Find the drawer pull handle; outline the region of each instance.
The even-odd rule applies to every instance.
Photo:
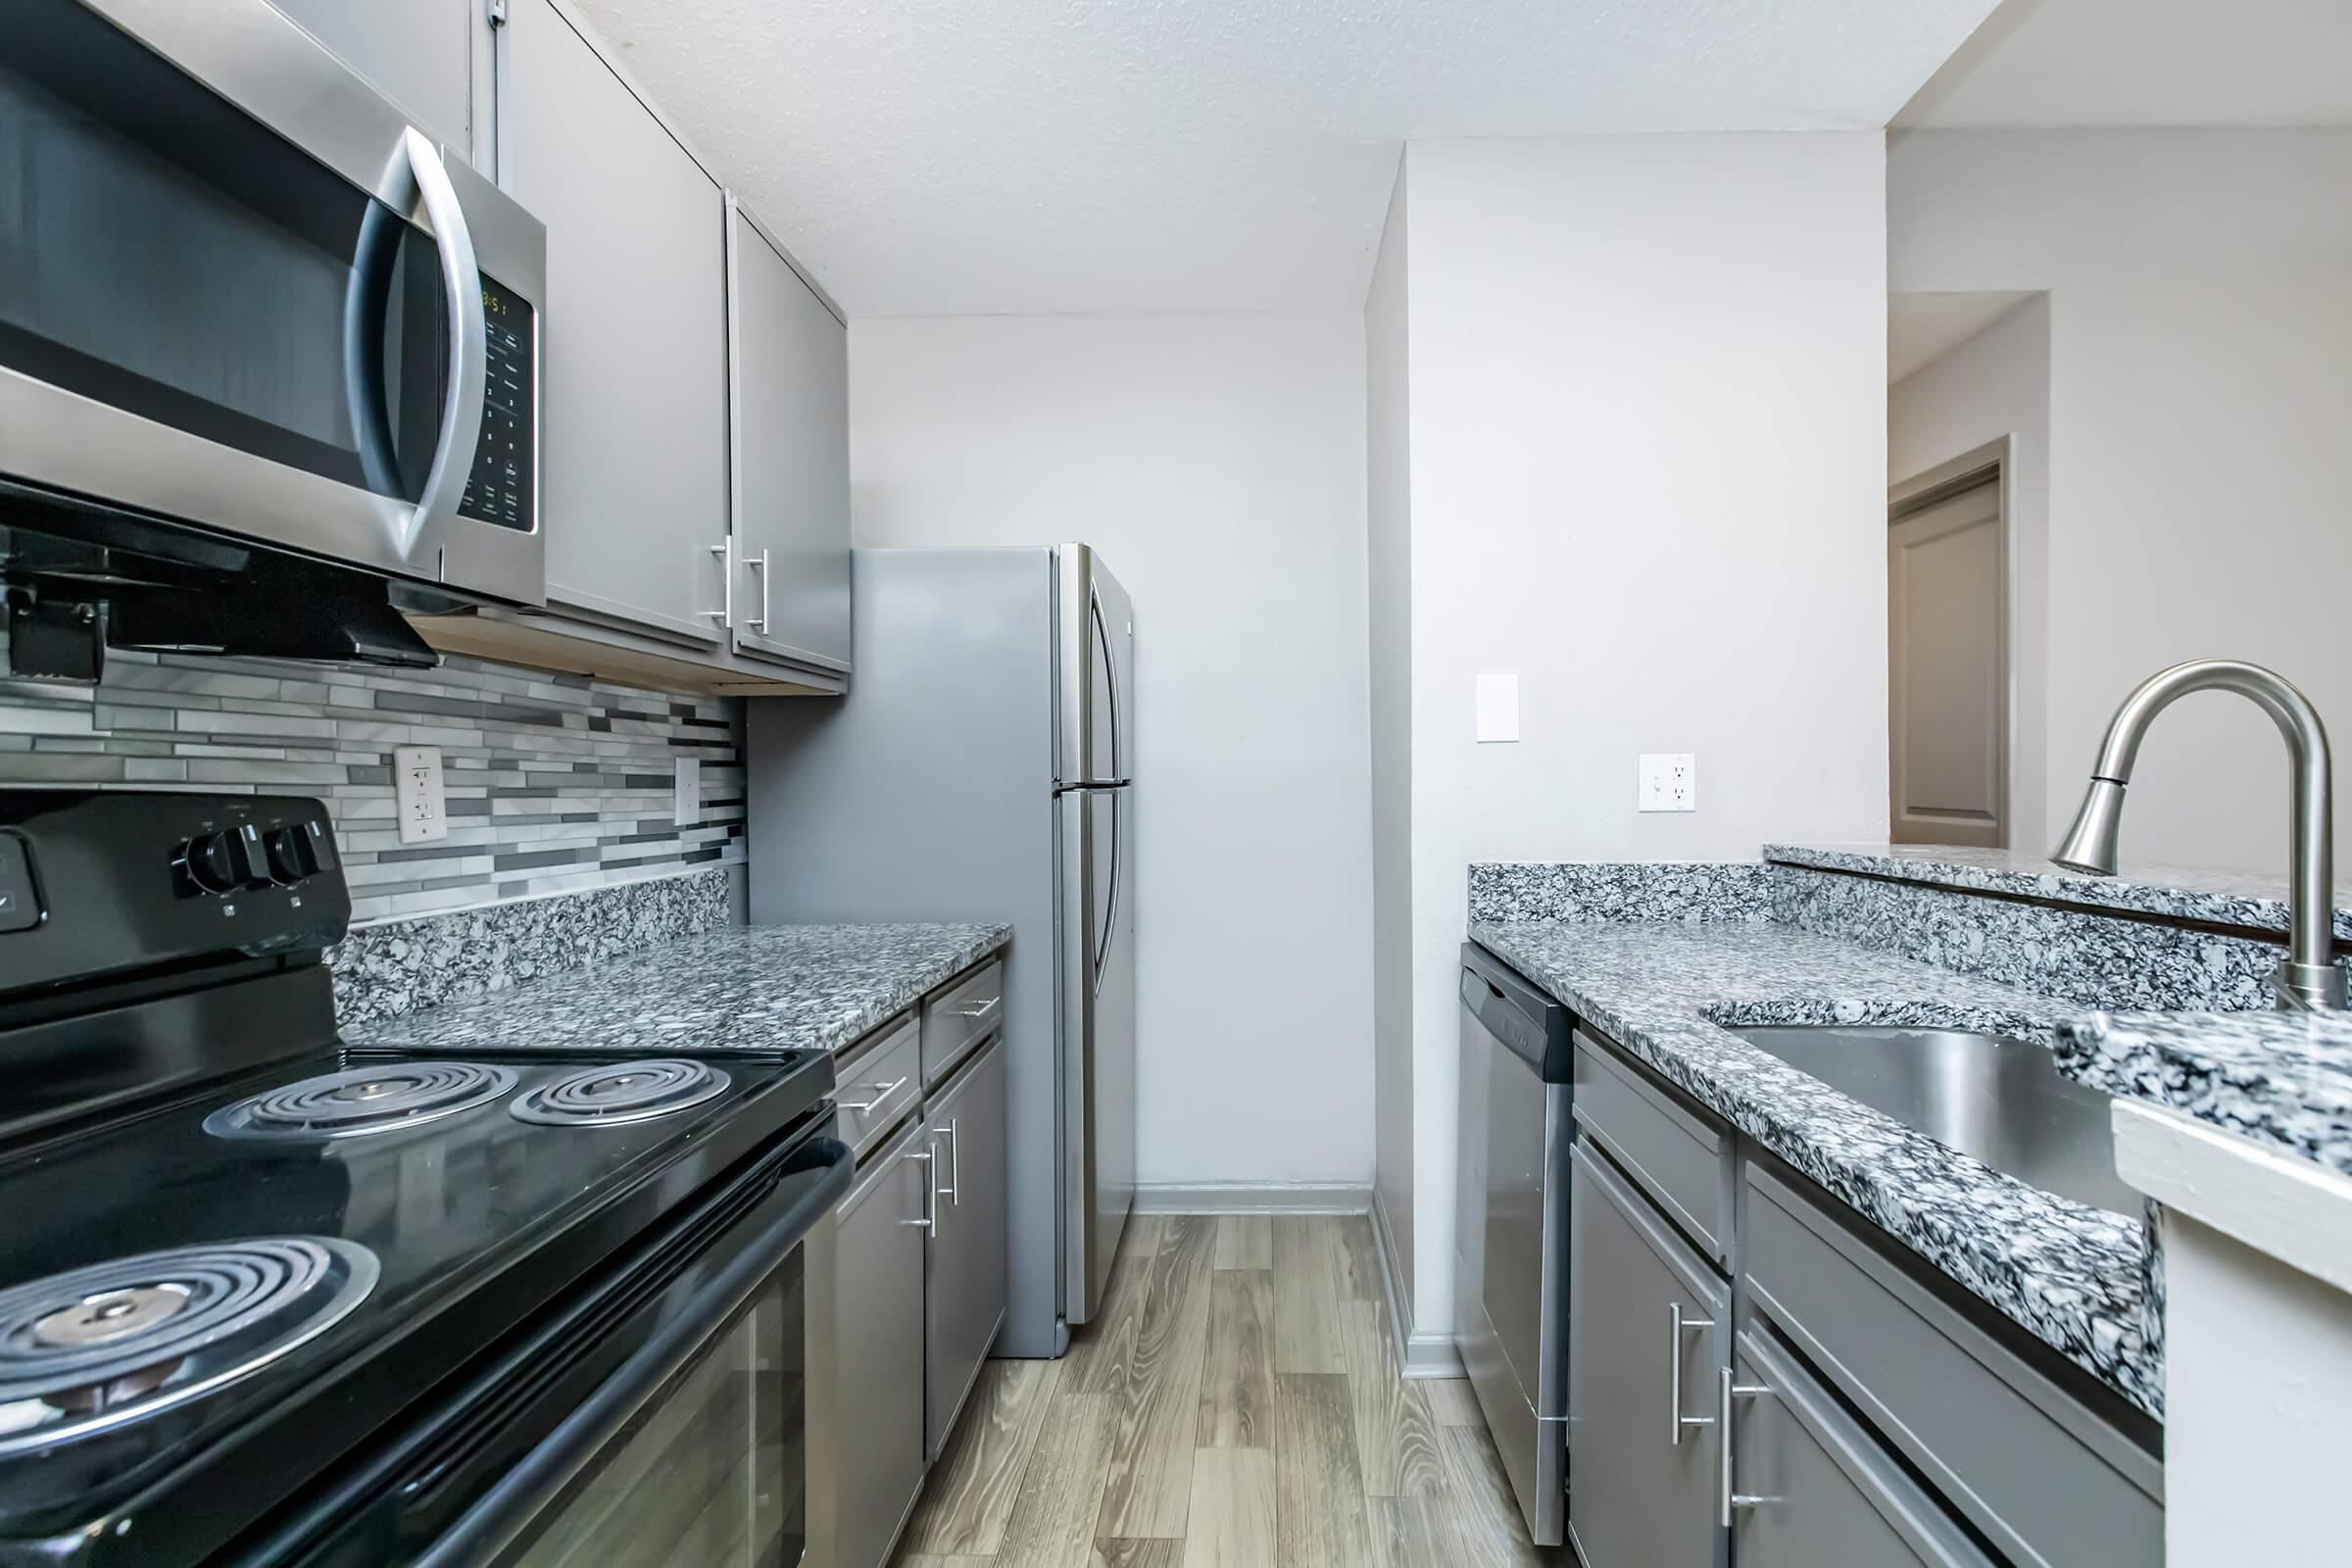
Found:
[[[1672,1446],[1680,1447],[1687,1427],[1708,1427],[1716,1424],[1715,1417],[1690,1417],[1684,1414],[1683,1356],[1684,1336],[1688,1332],[1712,1329],[1716,1326],[1714,1319],[1686,1319],[1682,1302],[1670,1302],[1670,1437]]]
[[[885,1102],[909,1081],[909,1075],[904,1075],[888,1084],[870,1084],[865,1087],[874,1092],[874,1099],[862,1102],[841,1102],[842,1108],[864,1113]]]
[[[992,997],[984,1000],[960,1002],[948,1006],[944,1010],[956,1015],[966,1017],[984,1016],[999,1005],[1001,998]]]
[[[1717,1422],[1720,1427],[1720,1489],[1718,1525],[1727,1529],[1733,1525],[1735,1510],[1757,1507],[1782,1500],[1771,1496],[1740,1494],[1735,1491],[1732,1415],[1734,1399],[1771,1396],[1777,1392],[1764,1385],[1743,1385],[1736,1382],[1733,1368],[1725,1367],[1719,1373],[1719,1395]]]

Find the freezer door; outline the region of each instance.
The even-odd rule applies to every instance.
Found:
[[[1065,1191],[1064,1316],[1073,1325],[1092,1320],[1099,1308],[1134,1197],[1136,1133],[1134,959],[1132,939],[1134,805],[1132,788],[1073,789],[1059,795],[1063,910],[1061,958]]]
[[[1056,782],[1063,786],[1122,783],[1134,778],[1133,611],[1130,597],[1089,546],[1070,544],[1059,547],[1057,646],[1060,660],[1060,710]]]

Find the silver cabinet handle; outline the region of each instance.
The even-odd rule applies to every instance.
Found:
[[[1735,1510],[1754,1507],[1780,1500],[1769,1496],[1738,1494],[1735,1490],[1732,1413],[1734,1398],[1769,1396],[1775,1392],[1767,1386],[1737,1384],[1733,1369],[1727,1366],[1720,1370],[1717,1423],[1720,1429],[1720,1485],[1718,1524],[1727,1530],[1733,1523]]]
[[[999,1005],[1001,998],[993,997],[984,1000],[960,1002],[943,1009],[959,1016],[968,1017],[984,1016]]]
[[[432,458],[419,498],[407,518],[397,545],[404,559],[414,549],[428,517],[455,513],[469,480],[478,444],[487,373],[486,326],[480,274],[464,209],[433,141],[412,126],[404,130],[397,156],[407,165],[431,222],[440,264],[450,324],[449,390]]]
[[[861,1112],[867,1112],[887,1101],[889,1097],[905,1086],[910,1080],[906,1074],[887,1084],[867,1084],[867,1088],[873,1091],[875,1098],[864,1102],[840,1102],[842,1108]]]
[[[922,1228],[936,1236],[936,1205],[930,1174],[926,1172],[924,1184],[925,1196],[925,1216],[917,1219],[903,1219],[897,1222],[902,1226]],[[927,1148],[919,1153],[910,1149],[900,1156],[904,1160],[917,1161],[929,1166],[933,1160],[933,1153]]]
[[[959,1118],[953,1118],[944,1133],[949,1143],[950,1172],[950,1187],[938,1190],[939,1196],[949,1196],[952,1207],[959,1207],[960,1166],[959,1152],[960,1143],[958,1135]],[[935,1133],[934,1138],[943,1135]]]
[[[760,586],[760,615],[747,621],[748,627],[757,634],[764,635],[768,633],[770,611],[770,552],[764,549],[756,557],[747,557],[743,563],[744,567],[759,572]]]
[[[1670,1438],[1672,1446],[1680,1446],[1686,1427],[1705,1427],[1717,1424],[1714,1417],[1690,1417],[1684,1414],[1683,1348],[1684,1337],[1687,1332],[1711,1329],[1717,1325],[1713,1319],[1686,1319],[1682,1302],[1670,1302]]]
[[[704,612],[705,615],[718,621],[722,627],[731,629],[733,625],[734,571],[731,534],[719,544],[709,547],[710,553],[720,560],[722,567],[722,604],[720,608]]]

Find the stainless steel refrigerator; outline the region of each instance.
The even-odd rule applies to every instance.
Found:
[[[844,700],[768,699],[747,705],[750,909],[755,922],[984,920],[1011,923],[1004,991],[1009,1078],[1009,1305],[997,1354],[1037,1358],[1061,1354],[1069,1328],[1096,1315],[1133,1199],[1135,1175],[1135,718],[1132,601],[1088,546],[858,551],[853,557],[855,675]]]

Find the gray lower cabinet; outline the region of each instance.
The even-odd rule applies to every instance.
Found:
[[[1569,1531],[1587,1568],[1712,1568],[1726,1561],[1727,1534],[1718,1524],[1722,1476],[1718,1405],[1730,1340],[1731,1289],[1591,1147],[1580,1141],[1573,1153],[1570,1237]]]
[[[1886,1452],[1768,1338],[1750,1329],[1740,1334],[1734,1416],[1734,1558],[1740,1568],[1819,1568],[1832,1564],[1939,1568],[1993,1568],[1993,1560],[1982,1552]]]
[[[838,1208],[831,1244],[831,1288],[823,1292],[825,1320],[810,1322],[809,1563],[836,1568],[880,1568],[919,1493],[925,1471],[924,1370],[926,1225],[931,1205],[930,1140],[917,1122],[866,1162],[858,1183]]]
[[[801,667],[821,678],[846,675],[851,662],[851,538],[847,328],[747,214],[730,205],[728,236],[731,283],[733,464],[733,647],[740,656]]]
[[[1006,1305],[1007,1134],[1006,1054],[1001,1038],[964,1065],[933,1101],[924,1119],[937,1184],[928,1289],[925,1451],[935,1457],[941,1450],[1001,1329]]]
[[[542,516],[545,520],[548,603],[691,646],[721,645],[729,528],[725,204],[721,189],[560,9],[548,0],[511,0],[503,37],[498,106],[501,181],[546,224],[548,234]]]

